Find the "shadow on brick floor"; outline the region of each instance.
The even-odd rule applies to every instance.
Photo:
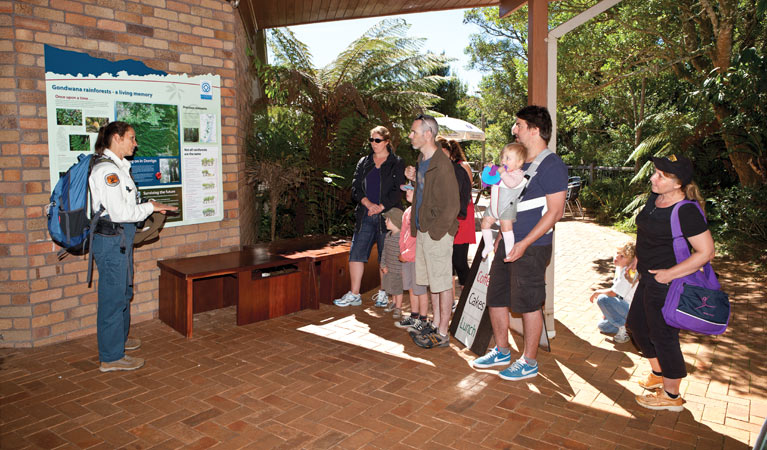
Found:
[[[612,278],[600,265],[626,237],[618,232],[579,221],[568,221],[557,226],[556,338],[552,342],[552,353],[540,353],[541,376],[518,384],[499,379],[494,370],[476,371],[468,364],[476,356],[453,341],[450,348],[422,350],[380,310],[373,307],[367,292],[363,306],[344,309],[328,306],[237,328],[233,307],[195,315],[195,338],[188,340],[156,320],[135,325],[133,334],[142,338],[144,346],[134,354],[147,359],[147,366],[133,373],[99,373],[94,335],[42,348],[0,350],[0,441],[3,449],[28,448],[450,448],[747,448],[767,415],[764,347],[767,312],[764,290],[743,266],[722,260],[715,265],[734,303],[730,330],[718,337],[683,334],[683,349],[690,373],[681,386],[687,403],[683,413],[653,412],[637,406],[633,396],[642,390],[636,383],[650,369],[630,344],[617,344],[597,330],[598,308],[587,301],[590,291]],[[513,345],[519,350],[523,339],[513,334]]]

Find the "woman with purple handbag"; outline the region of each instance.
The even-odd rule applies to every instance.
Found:
[[[685,364],[679,341],[679,329],[668,325],[664,319],[663,308],[671,282],[697,272],[714,257],[714,243],[701,209],[692,203],[682,204],[677,211],[682,234],[693,250],[688,258],[678,262],[675,255],[671,223],[671,215],[676,204],[685,200],[696,200],[703,208],[703,199],[697,186],[692,180],[693,168],[690,160],[684,156],[671,155],[665,158],[652,158],[655,168],[651,181],[652,190],[647,203],[637,217],[637,269],[641,277],[627,319],[627,326],[642,353],[649,361],[652,372],[638,384],[646,389],[655,391],[650,395],[636,395],[636,401],[643,407],[655,410],[682,411],[684,401],[680,395],[681,380],[687,375]]]

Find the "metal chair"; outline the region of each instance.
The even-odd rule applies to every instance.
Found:
[[[483,217],[486,206],[480,206],[479,203],[483,195],[487,195],[489,190],[490,189],[473,189],[476,193],[474,200],[473,198],[475,220],[479,219],[481,221]]]
[[[582,206],[579,200],[579,194],[582,184],[580,176],[574,176],[568,178],[568,186],[566,196],[566,206],[570,211],[571,216],[575,217],[573,206],[574,204],[576,206],[582,219],[585,217],[583,211]],[[563,218],[565,212],[567,212],[563,210]]]

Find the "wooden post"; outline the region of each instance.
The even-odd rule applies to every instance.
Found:
[[[547,70],[548,66],[547,55],[547,46],[546,41],[548,34],[548,0],[528,0],[528,105],[534,105],[547,106]]]
[[[481,150],[481,163],[479,167],[480,173],[484,167],[486,160],[486,139],[481,142],[482,147]],[[484,112],[480,109],[481,121],[481,128],[484,133],[486,130],[486,124]],[[481,189],[481,182],[479,186]]]

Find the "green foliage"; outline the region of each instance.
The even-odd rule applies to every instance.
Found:
[[[289,29],[272,29],[267,34],[267,42],[274,56],[274,63],[269,65],[254,59],[255,70],[264,87],[269,105],[267,111],[256,116],[251,153],[254,161],[265,159],[304,167],[308,176],[297,188],[287,193],[275,213],[280,235],[295,233],[325,233],[350,235],[353,231],[354,217],[349,191],[355,166],[359,158],[369,153],[369,130],[378,125],[385,125],[392,133],[392,145],[406,161],[413,163],[415,157],[409,145],[403,141],[414,115],[429,108],[441,99],[437,93],[444,91],[450,95],[443,107],[450,112],[457,110],[457,99],[465,94],[465,88],[458,81],[442,74],[448,66],[445,56],[420,52],[424,40],[408,36],[409,25],[403,20],[383,20],[356,40],[326,67],[316,68],[306,45],[297,40]],[[283,227],[283,216],[293,217],[295,226]],[[256,201],[262,201],[267,192],[262,192]]]
[[[715,198],[708,199],[707,215],[713,236],[719,250],[724,252],[741,261],[751,261],[756,263],[763,273],[767,268],[767,188],[763,185],[755,188],[736,185],[727,189],[717,192]]]
[[[304,234],[329,234],[352,235],[354,222],[352,206],[348,202],[348,186],[352,182],[344,176],[325,171],[321,177],[311,176],[301,179],[290,189],[281,193],[273,214],[259,216],[259,230],[269,229],[275,222],[275,231],[282,237],[293,237],[298,235],[299,231],[296,227],[297,208],[303,208],[305,213]],[[308,142],[310,138],[311,122],[308,116],[290,108],[274,106],[256,114],[254,124],[254,135],[249,147],[248,172],[266,160],[278,163],[284,167],[300,167],[302,173],[310,173],[310,166],[308,160]],[[267,176],[254,179],[258,203],[267,202],[271,207],[272,198]],[[270,238],[264,232],[260,232],[259,240]]]
[[[478,125],[483,115],[487,123],[486,134],[486,148],[488,160],[494,158],[500,148],[513,140],[511,129],[515,120],[515,113],[527,104],[527,8],[523,7],[516,13],[505,19],[498,19],[498,8],[478,8],[467,11],[464,16],[464,23],[470,23],[479,27],[483,32],[471,36],[469,46],[466,50],[470,57],[470,66],[485,73],[478,87],[480,92],[478,97],[467,103],[469,110],[467,120]],[[473,145],[467,156],[476,155],[473,160],[479,161],[480,145]]]
[[[513,141],[513,137],[511,134],[511,128],[504,123],[496,122],[489,124],[486,128],[486,156],[487,162],[492,162],[496,164],[500,164],[500,151],[508,143]]]
[[[746,243],[754,247],[761,248],[763,252],[767,246],[767,187],[752,188],[736,185],[717,193],[715,198],[709,199],[708,218],[714,232],[718,239],[725,242],[734,241],[741,243]]]
[[[467,119],[467,112],[460,102],[467,94],[467,86],[459,79],[450,75],[450,68],[447,64],[442,67],[433,71],[428,75],[437,75],[445,78],[431,93],[437,95],[440,99],[431,109],[443,115],[463,119]]]
[[[76,109],[71,109],[57,108],[56,113],[57,125],[72,126],[81,126],[83,122],[82,110]]]
[[[253,128],[253,137],[249,144],[249,154],[256,158],[264,158],[270,160],[285,160],[293,164],[305,164],[308,157],[308,144],[310,137],[311,118],[292,109],[278,106],[270,106],[269,108],[259,111],[254,115]]]
[[[725,109],[731,113],[722,120],[721,132],[725,140],[730,139],[738,150],[747,152],[753,156],[754,164],[759,166],[763,174],[767,173],[767,102],[767,57],[755,48],[747,48],[735,57],[730,67],[723,73],[714,70],[704,82],[702,89],[693,93],[703,98],[714,105]]]
[[[438,75],[428,75],[444,66],[447,60],[444,56],[419,52],[424,40],[407,36],[409,25],[403,20],[386,19],[374,26],[354,42],[326,67],[314,68],[307,48],[287,29],[274,29],[269,31],[268,42],[275,56],[275,63],[271,66],[257,65],[259,76],[265,84],[265,90],[272,103],[296,108],[312,118],[312,135],[309,148],[311,164],[321,169],[339,170],[333,162],[350,160],[373,126],[382,124],[394,131],[394,124],[409,123],[415,113],[433,105],[440,98],[432,93],[446,78]]]
[[[344,188],[351,183],[351,178],[347,179],[343,176],[325,171],[322,177],[311,177],[308,181],[305,189],[301,189],[301,195],[308,207],[309,212],[307,226],[311,234],[317,233],[347,236],[351,236],[354,231],[354,209],[349,200],[348,196],[344,194]]]
[[[558,119],[557,152],[570,164],[617,165],[623,163],[647,135],[670,142],[674,130],[646,117],[668,113],[683,115],[687,131],[704,129],[710,136],[718,133],[717,126],[724,129],[717,146],[707,145],[686,146],[691,150],[706,149],[705,159],[720,160],[745,147],[758,156],[752,163],[767,181],[764,154],[763,81],[766,71],[756,57],[763,58],[767,39],[764,0],[721,0],[710,2],[691,0],[625,0],[560,38],[558,45]],[[483,109],[490,123],[501,122],[503,127],[510,126],[515,111],[526,103],[527,43],[527,11],[523,8],[504,19],[499,19],[494,8],[467,11],[464,21],[479,26],[483,32],[473,36],[468,48],[473,66],[487,73],[481,84]],[[550,29],[565,22],[595,3],[591,0],[564,0],[549,4]],[[731,54],[733,68],[710,84],[710,95],[694,95],[715,68],[715,74],[725,73],[720,66],[730,64]],[[750,166],[745,161],[738,165],[739,175]],[[759,111],[750,117],[739,109]]]
[[[643,189],[631,184],[629,179],[625,177],[610,178],[598,179],[593,182],[582,187],[579,197],[583,205],[596,220],[600,223],[610,223],[623,221],[632,217],[631,213],[625,211],[627,206],[636,199]]]
[[[632,180],[632,184],[648,181],[654,169],[650,158],[654,156],[658,157],[667,156],[679,150],[683,141],[693,133],[693,127],[690,123],[692,119],[687,115],[674,110],[670,110],[648,116],[642,125],[651,124],[657,132],[645,138],[634,150],[629,156],[626,162],[638,162],[643,164]]]
[[[76,152],[87,152],[91,150],[90,143],[90,135],[69,135],[69,150]]]

